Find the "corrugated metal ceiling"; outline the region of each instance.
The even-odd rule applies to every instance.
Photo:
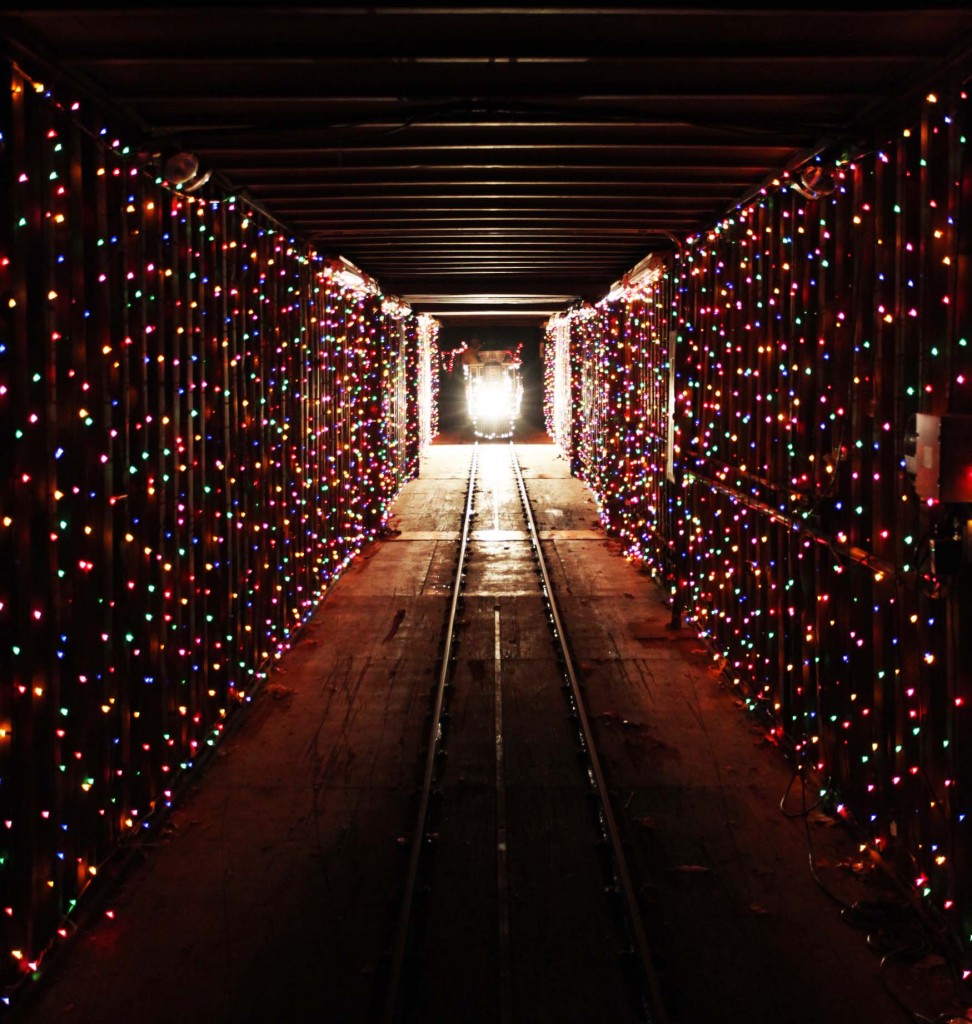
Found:
[[[467,316],[531,323],[579,297],[595,298],[645,255],[711,223],[771,175],[821,149],[831,153],[863,144],[934,83],[967,76],[972,52],[972,11],[965,5],[920,9],[682,8],[400,5],[304,7],[111,6],[67,7],[39,4],[6,11],[0,24],[15,60],[45,59],[58,74],[91,86],[125,114],[139,144],[189,150],[323,252],[344,255],[376,277],[383,288],[448,321]]]

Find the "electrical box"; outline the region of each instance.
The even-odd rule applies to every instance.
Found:
[[[904,447],[906,470],[913,483],[916,493],[920,498],[948,503],[972,503],[972,415],[954,415],[936,416],[918,413],[909,425]]]
[[[964,534],[964,523],[958,515],[952,515],[938,525],[929,541],[932,575],[940,579],[946,579],[955,575],[960,571],[963,560]]]

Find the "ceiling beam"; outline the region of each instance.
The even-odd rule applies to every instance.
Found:
[[[619,171],[615,168],[580,180],[567,169],[552,167],[541,169],[506,168],[501,175],[496,169],[451,171],[440,168],[403,168],[390,172],[366,171],[348,172],[343,179],[330,173],[328,179],[316,178],[306,181],[272,181],[252,184],[253,195],[279,193],[312,195],[347,190],[371,194],[372,188],[394,196],[397,189],[415,190],[460,189],[547,189],[561,192],[564,188],[608,191],[611,195],[619,188],[635,191],[676,190],[694,194],[699,191],[711,193],[739,187],[750,181],[745,174],[710,168],[697,168],[695,175],[683,176],[662,173],[650,167],[642,167],[632,171]]]
[[[572,147],[568,154],[560,147],[519,145],[481,148],[461,147],[457,150],[352,150],[301,154],[284,151],[257,153],[241,151],[235,154],[220,154],[219,167],[223,173],[279,174],[293,169],[302,174],[374,169],[385,167],[450,168],[503,171],[507,168],[532,169],[552,167],[588,172],[626,169],[632,173],[643,170],[647,163],[658,170],[666,169],[672,172],[704,167],[721,173],[727,169],[758,173],[770,164],[785,162],[794,152],[787,148],[764,151],[762,160],[748,147],[738,146],[717,149],[687,146],[619,147],[615,153],[608,146]],[[457,161],[457,154],[468,157]]]
[[[681,123],[731,124],[756,127],[777,123],[784,110],[789,124],[830,125],[843,123],[848,111],[847,96],[839,91],[811,88],[757,92],[708,92],[699,85],[694,91],[682,93],[633,91],[607,99],[592,94],[564,96],[555,102],[559,119],[594,118],[604,124],[651,118]],[[160,132],[244,124],[259,120],[295,124],[301,121],[327,127],[353,127],[383,117],[398,123],[418,118],[447,117],[457,101],[439,97],[433,105],[397,95],[373,96],[301,94],[270,96],[255,94],[242,82],[234,95],[205,93],[182,96],[176,104],[161,97],[140,96],[140,110]],[[550,109],[551,98],[545,98],[542,105],[534,104],[533,109]]]
[[[509,202],[490,199],[457,201],[443,200],[449,205],[428,205],[429,200],[374,200],[367,206],[359,206],[348,200],[279,200],[274,205],[277,215],[283,212],[301,216],[311,211],[329,219],[383,220],[391,216],[412,217],[419,214],[423,219],[445,215],[502,215],[549,214],[568,217],[591,215],[665,214],[677,210],[690,213],[708,210],[711,204],[700,203],[698,197],[658,199],[634,197],[621,201],[613,197],[578,197],[575,203],[570,203],[566,197],[533,197]]]
[[[330,229],[345,235],[350,232],[374,233],[373,229],[379,226],[382,233],[408,233],[412,227],[429,228],[429,233],[449,233],[455,231],[470,233],[485,229],[513,228],[521,231],[537,228],[561,227],[576,230],[587,228],[599,232],[619,226],[624,227],[655,226],[673,223],[692,224],[697,219],[691,210],[623,211],[583,215],[567,211],[543,211],[536,213],[517,210],[492,214],[481,211],[461,211],[457,214],[434,215],[424,212],[417,216],[408,214],[397,216],[391,211],[340,217],[331,212],[326,215],[296,215],[294,222],[306,227]]]
[[[625,140],[606,142],[577,141],[551,145],[541,141],[508,143],[447,144],[431,146],[396,145],[362,146],[337,144],[325,146],[302,147],[257,145],[228,148],[206,144],[195,147],[200,153],[218,162],[221,168],[308,166],[308,161],[327,160],[327,166],[385,166],[389,164],[440,163],[458,153],[467,157],[462,166],[497,166],[508,160],[516,161],[528,154],[534,166],[552,162],[560,166],[602,166],[614,156],[621,163],[642,164],[649,162],[662,166],[696,163],[706,166],[752,166],[754,161],[784,163],[798,147],[765,143],[761,139],[744,144],[697,144],[660,142],[651,144],[631,143]]]
[[[430,183],[424,187],[417,183],[383,183],[368,185],[360,182],[295,184],[290,186],[269,184],[253,185],[249,191],[256,198],[288,203],[326,206],[368,201],[369,209],[375,204],[393,206],[410,202],[444,202],[457,203],[491,201],[508,202],[563,202],[567,201],[596,202],[607,200],[623,203],[643,201],[660,202],[697,201],[706,194],[720,197],[728,186],[718,182],[689,184],[676,183],[601,183],[586,181],[569,183],[514,183],[501,190],[495,185],[486,184],[477,188],[475,183]]]
[[[197,72],[243,70],[250,78],[265,71],[296,76],[303,70],[323,68],[338,73],[389,68],[398,73],[455,65],[492,70],[513,68],[530,73],[538,68],[545,73],[552,66],[578,66],[588,69],[610,68],[615,76],[674,68],[681,77],[687,65],[703,70],[712,68],[733,73],[749,69],[761,71],[783,65],[793,74],[820,71],[827,62],[833,68],[878,65],[888,67],[934,59],[938,54],[927,47],[909,48],[899,41],[893,54],[849,46],[838,54],[822,40],[812,53],[802,53],[789,41],[746,53],[736,36],[706,50],[697,43],[681,52],[665,49],[662,40],[655,39],[624,43],[621,36],[611,39],[611,49],[602,50],[575,41],[573,53],[515,54],[508,39],[488,52],[462,53],[452,48],[436,54],[426,54],[424,39],[407,48],[399,45],[394,52],[383,53],[375,32],[357,54],[340,45],[330,52],[319,43],[308,49],[292,38],[287,41],[293,51],[270,53],[250,47],[244,54],[238,46],[220,53],[218,42],[210,41],[196,53],[151,52],[150,47],[111,56],[101,51],[61,56],[62,65],[71,68],[111,70],[135,67],[150,74],[186,70]]]

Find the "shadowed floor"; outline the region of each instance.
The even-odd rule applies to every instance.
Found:
[[[28,1024],[314,1022],[366,1022],[375,1016],[403,870],[429,702],[455,554],[470,447],[436,444],[395,507],[394,535],[369,547],[335,588],[205,774],[110,903],[113,915],[80,937],[16,1017]],[[833,820],[814,810],[808,823],[782,815],[779,805],[792,773],[713,670],[712,659],[690,632],[666,629],[670,617],[653,583],[625,561],[599,527],[592,497],[550,445],[528,444],[519,451],[576,659],[582,671],[599,746],[625,836],[672,1021],[892,1022],[901,1014],[878,980],[878,958],[811,877],[806,854],[810,834],[821,880],[845,901],[885,898],[888,889]],[[470,734],[493,719],[493,622],[503,622],[504,733],[510,748],[508,797],[511,815],[521,817],[521,862],[544,863],[554,886],[569,883],[573,861],[550,845],[550,829],[573,814],[553,780],[568,737],[530,668],[548,641],[524,610],[515,539],[507,538],[498,499],[484,486],[477,501],[487,527],[495,515],[494,556],[469,573],[465,639],[461,645],[450,714]],[[432,871],[432,894],[486,857],[493,806],[489,731],[449,765],[443,799],[441,848]],[[514,1020],[613,1021],[615,992],[604,992],[604,1015],[592,1017],[581,969],[563,974],[542,968],[583,947],[590,935],[557,929],[513,894],[512,954],[533,958],[536,981],[552,994]],[[484,935],[495,936],[495,896],[469,888],[430,925],[429,971],[490,987],[496,967]],[[440,980],[427,1019],[448,1022],[496,1019],[491,1003],[470,1004]],[[451,808],[483,806],[450,835]],[[892,977],[911,998],[928,978]],[[799,808],[799,784],[789,802]]]

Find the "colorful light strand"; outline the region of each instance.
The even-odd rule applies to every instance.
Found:
[[[972,413],[970,392],[968,218],[972,179],[967,143],[968,97],[962,92],[948,99],[930,95],[918,121],[884,146],[833,167],[833,192],[809,199],[786,175],[700,237],[685,240],[651,298],[617,296],[549,323],[546,344],[548,429],[595,491],[605,524],[665,585],[712,649],[717,663],[768,724],[768,735],[814,772],[839,813],[851,814],[875,848],[884,851],[968,942],[972,937],[967,823],[972,772],[967,704],[972,700],[969,566],[952,578],[931,572],[928,546],[950,516],[968,520],[968,508],[919,501],[904,471],[903,444],[911,413]]]
[[[64,107],[50,91],[8,65],[10,87],[0,111],[2,185],[9,200],[0,224],[0,461],[0,871],[7,994],[66,932],[78,902],[111,856],[158,817],[188,773],[217,742],[232,711],[247,702],[336,578],[385,523],[390,501],[417,471],[419,447],[435,434],[433,384],[418,395],[419,363],[434,359],[436,327],[292,239],[265,215],[233,196],[211,201],[162,186],[78,104]]]

